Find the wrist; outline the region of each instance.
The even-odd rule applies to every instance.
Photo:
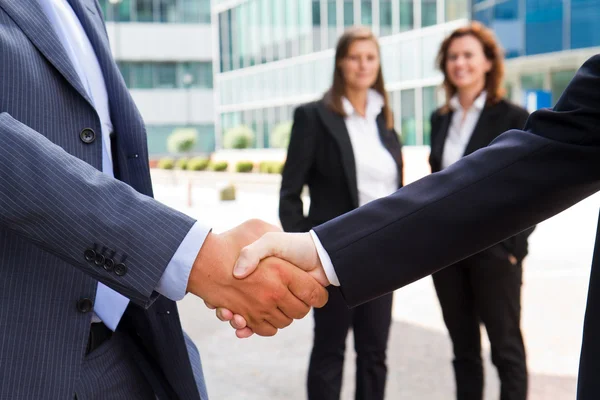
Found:
[[[187,287],[187,291],[192,293],[204,299],[210,283],[215,281],[216,275],[220,274],[224,262],[223,255],[226,254],[224,239],[219,235],[211,232],[207,236],[195,260],[190,273]]]

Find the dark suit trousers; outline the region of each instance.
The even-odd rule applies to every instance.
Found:
[[[346,339],[349,328],[353,328],[355,348],[357,355],[355,400],[383,400],[387,373],[386,354],[391,318],[393,294],[389,294],[349,310],[338,287],[329,286],[329,300],[326,306],[320,309],[314,309],[315,326],[314,331],[314,341],[308,374],[308,399],[313,400],[336,400],[340,399]]]
[[[501,384],[501,400],[525,400],[527,395],[527,375],[525,349],[520,328],[522,269],[521,264],[512,265],[509,261],[492,256],[483,252],[433,274],[433,280],[440,303],[445,323],[453,342],[457,400],[481,400],[483,396],[484,375],[481,354],[480,321],[484,324],[490,341],[492,361],[497,368]]]

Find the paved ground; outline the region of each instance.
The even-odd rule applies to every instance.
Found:
[[[531,381],[529,398],[533,400],[552,400],[574,399],[577,367],[585,302],[600,196],[596,195],[538,226],[530,241],[530,255],[526,262],[523,291],[523,327],[527,344]],[[199,301],[189,296],[181,304],[182,319],[186,330],[196,342],[202,354],[211,399],[275,399],[296,400],[305,399],[305,376],[312,339],[312,318],[298,321],[275,337],[238,340],[228,326],[219,322]],[[430,279],[426,278],[396,292],[389,352],[389,376],[386,399],[413,399],[436,400],[452,399],[454,387],[450,361],[451,351]],[[216,187],[226,183],[225,176],[207,176],[194,184],[192,207],[187,207],[186,180],[173,181],[160,176],[155,178],[155,190],[158,199],[212,225],[216,231],[223,231],[249,218],[258,217],[277,224],[277,186],[267,182],[239,184],[237,201],[224,203],[218,201]],[[343,400],[353,398],[354,354],[350,334],[344,376]],[[498,399],[498,382],[494,368],[487,361],[486,376],[486,399]],[[489,359],[485,342],[485,358]]]

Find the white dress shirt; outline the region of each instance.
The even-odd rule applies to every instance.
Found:
[[[393,158],[381,141],[376,119],[381,112],[384,104],[383,98],[377,91],[370,89],[367,98],[367,104],[364,117],[357,112],[348,99],[342,98],[343,107],[346,114],[345,124],[349,134],[355,160],[359,202],[360,207],[373,200],[387,196],[395,192],[398,188],[399,178],[396,164]],[[339,286],[339,281],[332,264],[330,258],[312,229],[310,232],[328,279],[332,285]]]
[[[470,140],[481,113],[485,105],[487,96],[484,90],[476,99],[471,107],[465,111],[460,103],[457,95],[453,96],[450,101],[450,107],[453,111],[453,114],[444,145],[441,165],[443,169],[446,168],[463,157],[467,146]]]
[[[110,141],[110,134],[113,130],[109,108],[109,100],[103,74],[94,50],[79,20],[67,0],[38,0],[66,51],[73,66],[88,95],[92,101],[101,123],[102,151],[102,172],[113,177],[113,165]],[[168,265],[156,289],[160,293],[173,300],[179,300],[184,297],[191,268],[209,230],[196,222],[181,244]],[[109,329],[115,330],[130,300],[99,282],[95,300],[93,321],[102,320]]]

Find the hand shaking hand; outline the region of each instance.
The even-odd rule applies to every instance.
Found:
[[[221,308],[216,315],[227,314],[228,310],[233,310],[238,315],[234,318],[243,326],[237,336],[245,337],[254,332],[262,336],[272,336],[280,329],[289,325],[293,319],[301,319],[310,311],[310,307],[321,307],[327,302],[328,294],[322,285],[324,279],[312,268],[305,271],[285,261],[270,257],[264,245],[271,245],[272,238],[265,243],[259,242],[260,247],[251,247],[242,254],[240,250],[254,242],[266,233],[277,231],[277,227],[258,220],[251,220],[229,231],[219,234],[209,234],[193,266],[188,283],[188,291],[202,298],[209,307],[216,306]],[[259,260],[254,264],[248,261],[242,264],[245,279],[236,279],[232,273],[233,267],[241,254],[240,260]]]
[[[260,271],[263,265],[282,263],[284,259],[306,273],[324,287],[330,285],[319,258],[310,233],[286,233],[270,231],[256,241],[242,249],[234,268],[233,275],[237,278],[244,281],[253,277],[255,271]],[[249,337],[254,333],[262,335],[258,330],[254,329],[254,324],[246,319],[242,313],[233,313],[230,307],[219,307],[216,312],[219,319],[223,321],[230,321],[231,326],[236,330],[236,335],[241,338]],[[214,303],[207,302],[207,306],[214,309]],[[276,261],[272,257],[277,257],[280,261]]]

